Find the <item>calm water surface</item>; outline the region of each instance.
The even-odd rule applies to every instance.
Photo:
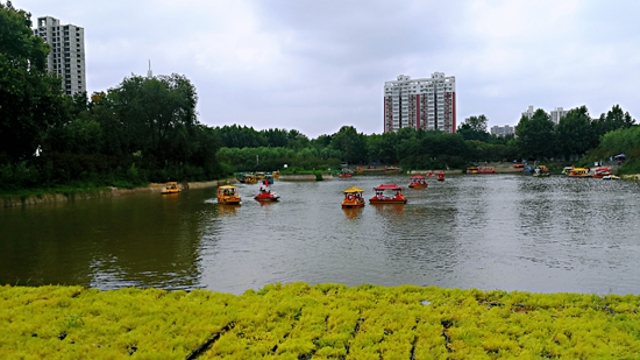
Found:
[[[251,198],[257,193],[258,185],[238,185],[243,201],[238,207],[218,205],[215,199],[215,189],[187,190],[176,196],[145,194],[119,198],[84,200],[62,204],[42,205],[0,209],[0,284],[29,285],[54,284],[77,284],[107,289],[131,286],[177,289],[204,288],[238,294],[249,288],[259,288],[268,283],[302,281],[311,283],[334,282],[356,285],[363,283],[386,285],[412,284],[467,288],[518,290],[539,292],[640,293],[640,186],[636,183],[557,177],[537,178],[514,175],[450,176],[443,184],[432,180],[427,190],[407,190],[408,204],[371,206],[355,210],[341,210],[342,190],[354,185],[364,188],[366,198],[373,196],[373,186],[391,182],[407,185],[407,176],[359,177],[321,182],[276,182],[272,188],[283,197],[280,203],[260,204]]]

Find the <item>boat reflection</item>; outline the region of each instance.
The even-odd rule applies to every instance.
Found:
[[[380,214],[389,213],[395,213],[400,214],[404,213],[404,204],[372,204],[371,206],[375,208],[377,213],[382,213]]]
[[[229,206],[229,205],[218,204],[218,213],[219,215],[228,216],[235,216],[237,213],[237,209],[240,208],[240,205]]]
[[[354,219],[358,217],[362,212],[361,208],[344,208],[342,209],[345,215],[348,219]]]

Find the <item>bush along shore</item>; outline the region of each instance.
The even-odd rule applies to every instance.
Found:
[[[522,359],[606,359],[637,358],[640,347],[640,296],[599,295],[570,293],[546,294],[519,292],[468,290],[413,286],[386,287],[367,285],[349,287],[342,285],[293,283],[269,285],[258,291],[248,290],[241,296],[204,290],[180,291],[130,288],[104,291],[76,286],[0,287],[0,358],[93,359],[141,358],[146,359],[251,359],[265,357],[288,359],[510,359],[516,357]]]

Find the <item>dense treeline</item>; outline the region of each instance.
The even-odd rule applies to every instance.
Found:
[[[470,163],[510,161],[517,159],[546,161],[557,160],[577,163],[602,160],[625,151],[633,155],[634,142],[628,139],[637,136],[635,120],[616,104],[611,110],[596,119],[591,118],[585,106],[573,109],[556,124],[544,110],[538,109],[531,118],[523,116],[516,127],[516,136],[499,137],[490,135],[487,131],[488,119],[483,115],[468,117],[459,127],[456,134],[402,128],[397,132],[367,135],[360,133],[352,126],[344,126],[336,133],[310,140],[296,131],[273,129],[258,131],[248,127],[230,126],[215,129],[220,135],[223,147],[217,158],[222,162],[231,164],[239,171],[262,169],[266,170],[279,169],[285,164],[300,168],[311,169],[335,168],[342,162],[357,165],[377,164],[400,165],[406,169],[430,169],[463,168]],[[625,134],[625,140],[616,140],[616,146],[611,145],[613,134]]]

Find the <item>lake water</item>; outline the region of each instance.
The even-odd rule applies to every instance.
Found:
[[[516,175],[449,176],[445,182],[430,181],[428,190],[405,190],[407,205],[370,205],[354,210],[341,209],[342,190],[354,185],[365,189],[365,199],[374,196],[373,187],[382,183],[408,184],[408,176],[366,176],[319,182],[276,182],[272,188],[282,196],[280,203],[260,204],[252,199],[259,186],[239,184],[242,206],[217,205],[215,198],[216,189],[187,190],[178,195],[140,194],[126,197],[83,200],[61,204],[39,205],[0,209],[0,283],[16,285],[73,284],[109,289],[131,286],[176,289],[202,288],[239,294],[250,288],[259,288],[268,283],[302,281],[310,283],[333,282],[355,285],[366,283],[385,285],[414,284],[447,287],[533,291],[634,294],[640,294],[640,184],[629,182],[557,177],[539,178]]]

